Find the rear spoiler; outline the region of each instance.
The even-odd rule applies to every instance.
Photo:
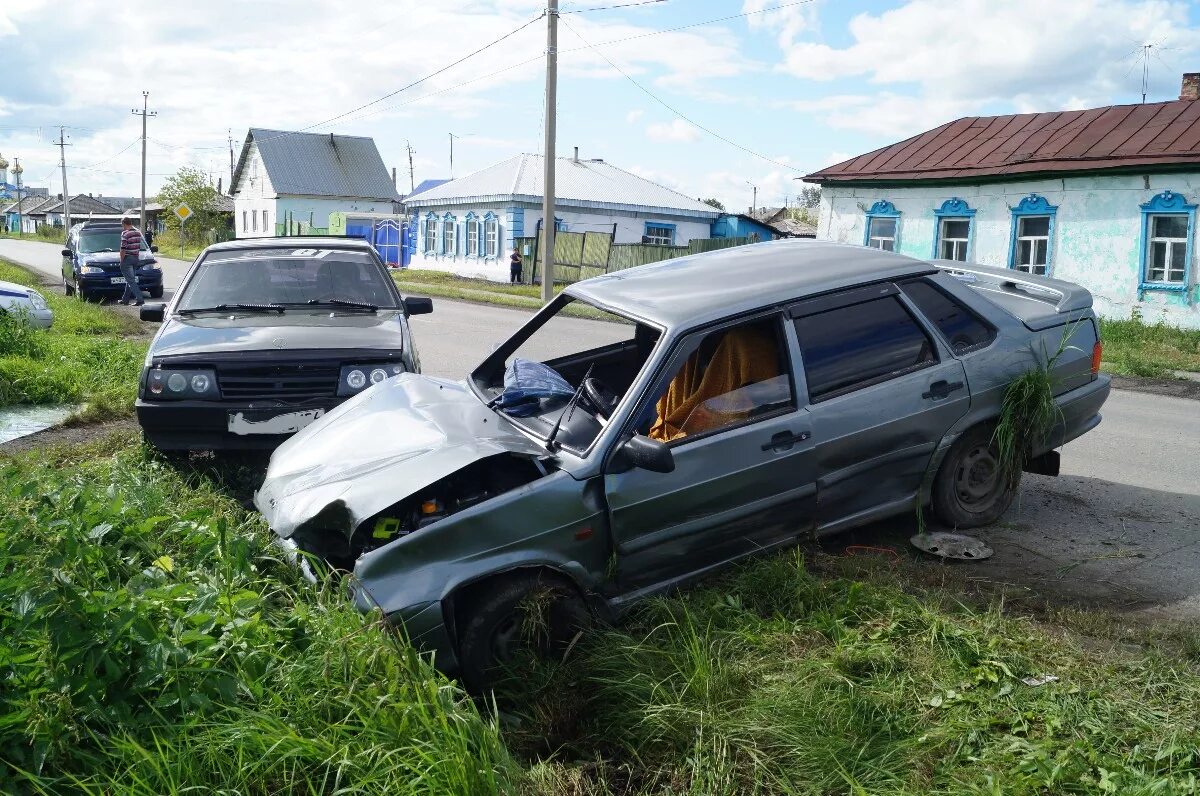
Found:
[[[943,271],[969,282],[973,281],[984,282],[978,288],[1012,294],[1019,294],[1024,298],[1031,298],[1053,303],[1056,313],[1068,313],[1091,308],[1093,303],[1092,295],[1086,288],[1070,282],[1008,269],[984,266],[951,260],[930,260],[931,264]]]

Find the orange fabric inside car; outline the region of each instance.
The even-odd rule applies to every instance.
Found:
[[[702,364],[700,350],[695,351],[686,361],[656,405],[657,417],[649,432],[650,438],[667,441],[709,430],[737,421],[725,413],[716,414],[704,410],[703,404],[713,398],[724,395],[751,384],[765,381],[779,375],[778,348],[774,336],[756,327],[738,327],[725,333],[707,365]]]

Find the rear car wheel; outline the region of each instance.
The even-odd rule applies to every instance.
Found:
[[[986,525],[996,521],[1011,505],[1019,485],[1021,473],[1004,474],[999,464],[998,450],[990,427],[978,426],[964,433],[951,448],[941,466],[932,488],[931,498],[934,514],[945,525],[956,528],[971,528]]]
[[[508,677],[520,676],[515,670],[524,655],[544,655],[566,650],[580,632],[591,626],[592,618],[589,609],[574,587],[550,576],[532,574],[503,579],[477,593],[466,610],[469,618],[460,626],[459,659],[461,680],[472,693],[481,694],[499,685]]]
[[[157,299],[162,297],[164,293],[164,288],[160,285],[149,289],[149,293],[150,297]]]

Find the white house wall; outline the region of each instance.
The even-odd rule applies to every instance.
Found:
[[[247,160],[239,175],[239,179],[234,191],[234,215],[235,233],[238,238],[265,237],[274,235],[274,225],[279,217],[276,211],[276,194],[264,164],[256,142],[251,141],[247,155]],[[267,222],[265,230],[262,219],[264,210],[267,214]]]
[[[984,265],[1008,268],[1013,220],[1011,209],[1032,193],[1044,197],[1056,210],[1051,246],[1050,275],[1081,284],[1093,293],[1097,313],[1108,318],[1129,318],[1136,307],[1145,321],[1200,329],[1200,291],[1197,264],[1198,240],[1192,239],[1191,283],[1183,293],[1145,289],[1139,301],[1142,241],[1142,204],[1165,191],[1181,194],[1188,203],[1200,203],[1200,171],[1174,174],[1072,177],[970,185],[949,185],[879,188],[830,185],[823,186],[818,231],[819,239],[863,245],[866,210],[879,200],[889,200],[900,214],[897,252],[921,259],[932,258],[935,233],[934,209],[950,198],[963,199],[974,212],[968,260]]]

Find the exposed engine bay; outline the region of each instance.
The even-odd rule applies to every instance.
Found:
[[[344,518],[322,513],[331,522],[321,522],[321,515],[298,529],[293,539],[301,549],[323,559],[335,569],[350,571],[360,556],[430,526],[464,510],[537,480],[548,474],[547,464],[538,458],[519,454],[498,454],[474,462],[454,473],[420,489],[389,507],[359,523],[348,539],[343,528]]]

